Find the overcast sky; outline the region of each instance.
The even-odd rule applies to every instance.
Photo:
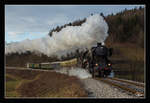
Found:
[[[88,16],[92,13],[94,14],[99,13],[100,15],[101,11],[106,17],[109,14],[113,13],[114,14],[123,10],[126,8],[127,9],[132,9],[136,7],[138,8],[138,7],[142,5],[5,5],[5,41],[8,43],[12,42],[21,41],[25,39],[34,39],[43,37],[48,34],[49,30],[56,27],[56,26],[60,26],[67,23],[71,22],[75,20],[82,19]]]

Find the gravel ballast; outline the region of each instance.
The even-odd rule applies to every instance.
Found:
[[[114,87],[101,81],[93,79],[91,75],[87,70],[80,68],[62,68],[55,71],[61,73],[66,74],[71,76],[75,76],[77,77],[81,80],[81,84],[83,85],[85,89],[88,93],[88,98],[140,98],[132,95],[131,95],[125,91],[122,90]]]
[[[130,95],[125,92],[122,91],[116,88],[105,83],[101,81],[96,80],[91,78],[86,78],[88,79],[81,79],[81,81],[83,84],[85,88],[88,92],[89,93],[89,97],[96,98],[137,98],[136,96]]]

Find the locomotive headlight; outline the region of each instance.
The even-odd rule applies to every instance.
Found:
[[[97,62],[95,65],[98,66]]]
[[[109,64],[108,62],[108,66],[111,66],[110,62]]]

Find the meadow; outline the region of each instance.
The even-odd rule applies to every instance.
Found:
[[[5,88],[6,86],[5,92],[5,96],[6,98],[19,97],[24,97],[28,98],[33,97],[31,98],[38,97],[49,97],[47,98],[54,97],[86,97],[88,96],[86,91],[84,90],[82,85],[79,80],[79,79],[73,76],[69,76],[62,74],[54,72],[48,71],[50,72],[40,71],[25,70],[11,69],[6,69],[6,77]]]

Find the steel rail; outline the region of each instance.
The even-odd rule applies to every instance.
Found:
[[[115,83],[105,78],[106,79],[102,78],[96,78],[94,79],[99,80],[110,85],[120,88],[129,92],[137,96],[143,97],[144,95],[144,93],[136,90],[137,89],[130,88],[126,86],[122,85],[118,83]]]
[[[127,83],[141,87],[145,87],[144,84],[138,83],[133,82],[121,79],[116,78],[112,78],[108,77],[108,79],[114,80]]]

